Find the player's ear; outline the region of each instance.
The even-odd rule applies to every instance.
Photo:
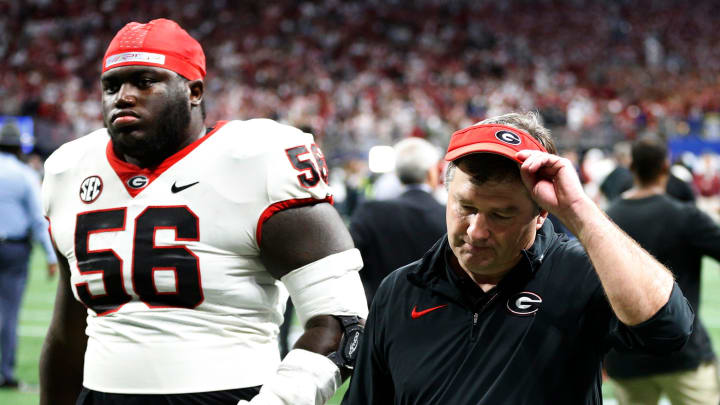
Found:
[[[204,84],[202,80],[198,79],[198,80],[189,81],[187,84],[190,91],[190,102],[192,106],[199,106],[202,101],[204,93]]]

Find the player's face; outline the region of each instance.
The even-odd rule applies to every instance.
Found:
[[[104,73],[101,78],[103,94],[103,115],[105,125],[111,137],[116,151],[144,162],[159,162],[184,146],[189,135],[187,132],[190,121],[190,109],[189,92],[183,78],[175,73],[166,69],[144,66],[125,66],[112,69]]]
[[[489,277],[502,275],[519,261],[523,250],[530,247],[534,241],[535,235],[545,219],[546,213],[539,214],[537,209],[524,186],[519,180],[510,182],[500,182],[490,181],[479,185],[470,181],[470,175],[463,171],[461,165],[456,168],[448,189],[448,198],[446,216],[449,244],[461,267],[472,275],[485,276]]]

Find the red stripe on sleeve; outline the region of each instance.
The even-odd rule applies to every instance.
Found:
[[[280,211],[290,208],[312,205],[319,203],[326,202],[332,204],[334,203],[333,196],[330,195],[323,199],[308,198],[284,200],[273,204],[267,207],[260,216],[258,220],[256,232],[256,238],[258,246],[260,246],[262,233],[262,226],[271,216]]]

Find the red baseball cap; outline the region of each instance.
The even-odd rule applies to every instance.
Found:
[[[469,154],[482,152],[499,154],[520,163],[523,163],[515,157],[516,153],[522,150],[535,150],[547,152],[540,142],[526,132],[513,127],[497,124],[477,124],[472,126],[458,131],[452,134],[445,158],[446,161],[453,161],[461,157]]]
[[[140,65],[164,68],[175,72],[190,80],[202,79],[206,75],[205,64],[205,56],[200,44],[175,22],[167,19],[156,19],[144,24],[134,22],[128,23],[117,33],[109,45],[104,57],[102,71],[103,73],[113,68],[124,66],[133,66]]]

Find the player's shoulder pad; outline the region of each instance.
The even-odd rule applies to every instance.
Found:
[[[230,121],[220,130],[228,135],[225,138],[234,145],[243,146],[240,148],[234,148],[235,154],[239,153],[245,156],[255,153],[261,153],[269,150],[274,151],[280,148],[285,149],[303,144],[314,143],[314,138],[312,134],[306,133],[295,127],[269,119],[259,118],[261,119],[252,119],[243,121],[239,120]]]
[[[105,148],[109,139],[106,128],[102,128],[92,132],[89,134],[66,143],[62,145],[47,158],[44,166],[46,175],[60,174],[82,163],[88,154],[105,153]]]

